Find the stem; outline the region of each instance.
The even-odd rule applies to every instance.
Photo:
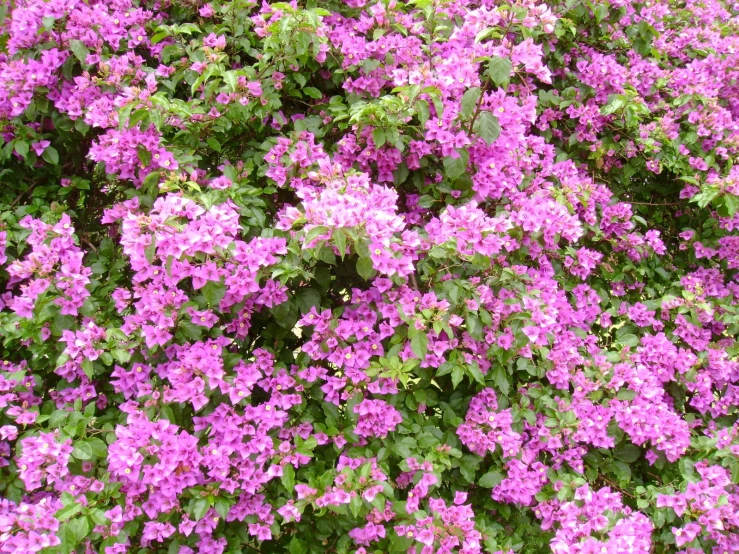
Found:
[[[467,134],[471,138],[472,131],[475,121],[479,114],[481,110],[482,103],[484,95],[487,90],[490,80],[486,79],[481,90],[480,98],[478,100],[475,113],[474,113],[469,126]],[[504,40],[510,30],[514,20],[514,16],[513,13],[508,13],[508,22],[506,28],[503,33],[502,40]]]
[[[95,246],[88,240],[85,238],[83,238],[82,241],[85,244],[90,247],[91,250],[96,254],[97,254],[97,250]]]
[[[672,202],[662,203],[640,202],[625,200],[627,203],[636,205],[657,206],[674,206],[683,205],[687,203],[687,201]]]
[[[472,134],[472,130],[476,119],[481,111],[482,104],[483,98],[484,100],[484,95],[488,87],[489,82],[490,81],[486,80],[483,85],[479,99],[477,104],[476,109],[472,117],[468,128],[467,135],[471,138]]]
[[[19,194],[13,201],[8,208],[9,210],[13,208],[23,197],[34,189],[38,183],[33,183],[31,186]]]
[[[415,290],[420,290],[416,279],[415,272],[414,272],[410,274],[410,280]]]

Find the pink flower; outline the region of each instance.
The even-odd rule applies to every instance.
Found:
[[[32,147],[36,154],[36,155],[41,156],[46,149],[46,148],[50,146],[50,141],[46,140],[40,140],[42,141],[32,143]]]

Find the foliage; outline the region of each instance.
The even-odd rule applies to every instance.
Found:
[[[0,6],[0,337],[0,552],[334,553],[739,552],[739,346],[739,168],[739,5],[728,1],[554,0],[550,3],[443,0],[258,3],[251,0],[16,0]]]

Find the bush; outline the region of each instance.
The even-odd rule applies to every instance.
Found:
[[[739,552],[739,346],[739,214],[739,3],[721,2],[553,0],[550,4],[449,0],[258,3],[251,0],[17,0],[0,7],[0,330],[0,553],[311,553],[666,553]]]

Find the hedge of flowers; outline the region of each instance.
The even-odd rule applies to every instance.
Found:
[[[278,3],[234,0],[15,0],[0,5],[0,553],[466,553],[735,553],[739,548],[739,7],[735,0],[515,0],[306,0]]]

